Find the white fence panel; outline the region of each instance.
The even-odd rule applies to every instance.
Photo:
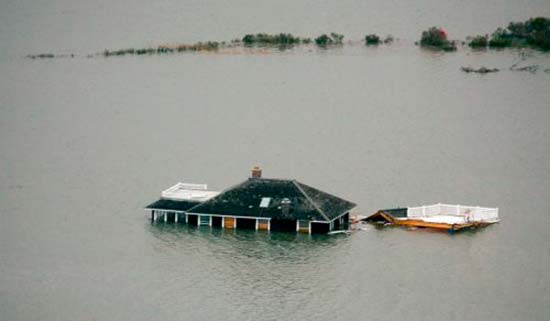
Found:
[[[492,208],[443,204],[436,204],[434,205],[415,207],[408,208],[407,213],[407,218],[420,219],[440,215],[462,217],[466,219],[466,221],[489,222],[495,222],[499,220],[498,215],[498,208]]]

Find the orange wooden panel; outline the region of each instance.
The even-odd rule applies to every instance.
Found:
[[[427,222],[419,220],[395,220],[395,224],[398,225],[411,226],[418,227],[433,228],[438,229],[453,230],[457,230],[472,226],[475,225],[471,223],[459,224],[453,224],[441,223]]]
[[[258,223],[258,230],[267,230],[269,229],[269,225],[266,223]]]
[[[235,228],[235,218],[231,217],[224,217],[224,228],[232,229]]]

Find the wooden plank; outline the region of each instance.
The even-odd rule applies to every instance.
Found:
[[[474,226],[474,223],[456,224],[439,223],[433,222],[427,222],[420,220],[395,220],[394,223],[396,225],[406,226],[430,228],[448,230],[459,230],[465,228]]]

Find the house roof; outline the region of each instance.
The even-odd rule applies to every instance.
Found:
[[[148,205],[145,209],[154,209],[172,211],[185,211],[194,206],[198,205],[201,202],[190,200],[180,200],[162,199],[162,198]]]
[[[355,204],[330,194],[326,193],[294,180],[257,178],[250,178],[245,181],[224,191],[220,194],[191,208],[186,212],[202,214],[214,214],[259,217],[269,217],[275,219],[297,219],[323,221],[330,221],[353,208]],[[285,198],[289,201],[287,214],[283,210]]]

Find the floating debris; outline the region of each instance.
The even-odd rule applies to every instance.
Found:
[[[535,73],[539,70],[540,66],[538,65],[530,65],[522,67],[517,67],[517,64],[515,64],[510,67],[511,72],[512,71],[526,71],[534,74]]]
[[[498,72],[500,70],[496,68],[487,68],[483,66],[482,67],[475,69],[477,68],[467,67],[461,67],[461,70],[467,73],[478,73],[482,74]]]
[[[490,208],[475,206],[450,205],[438,203],[433,205],[416,207],[390,209],[380,210],[362,220],[378,225],[391,225],[421,228],[429,228],[442,230],[446,230],[450,233],[468,228],[484,227],[491,224],[499,222],[498,208]]]

